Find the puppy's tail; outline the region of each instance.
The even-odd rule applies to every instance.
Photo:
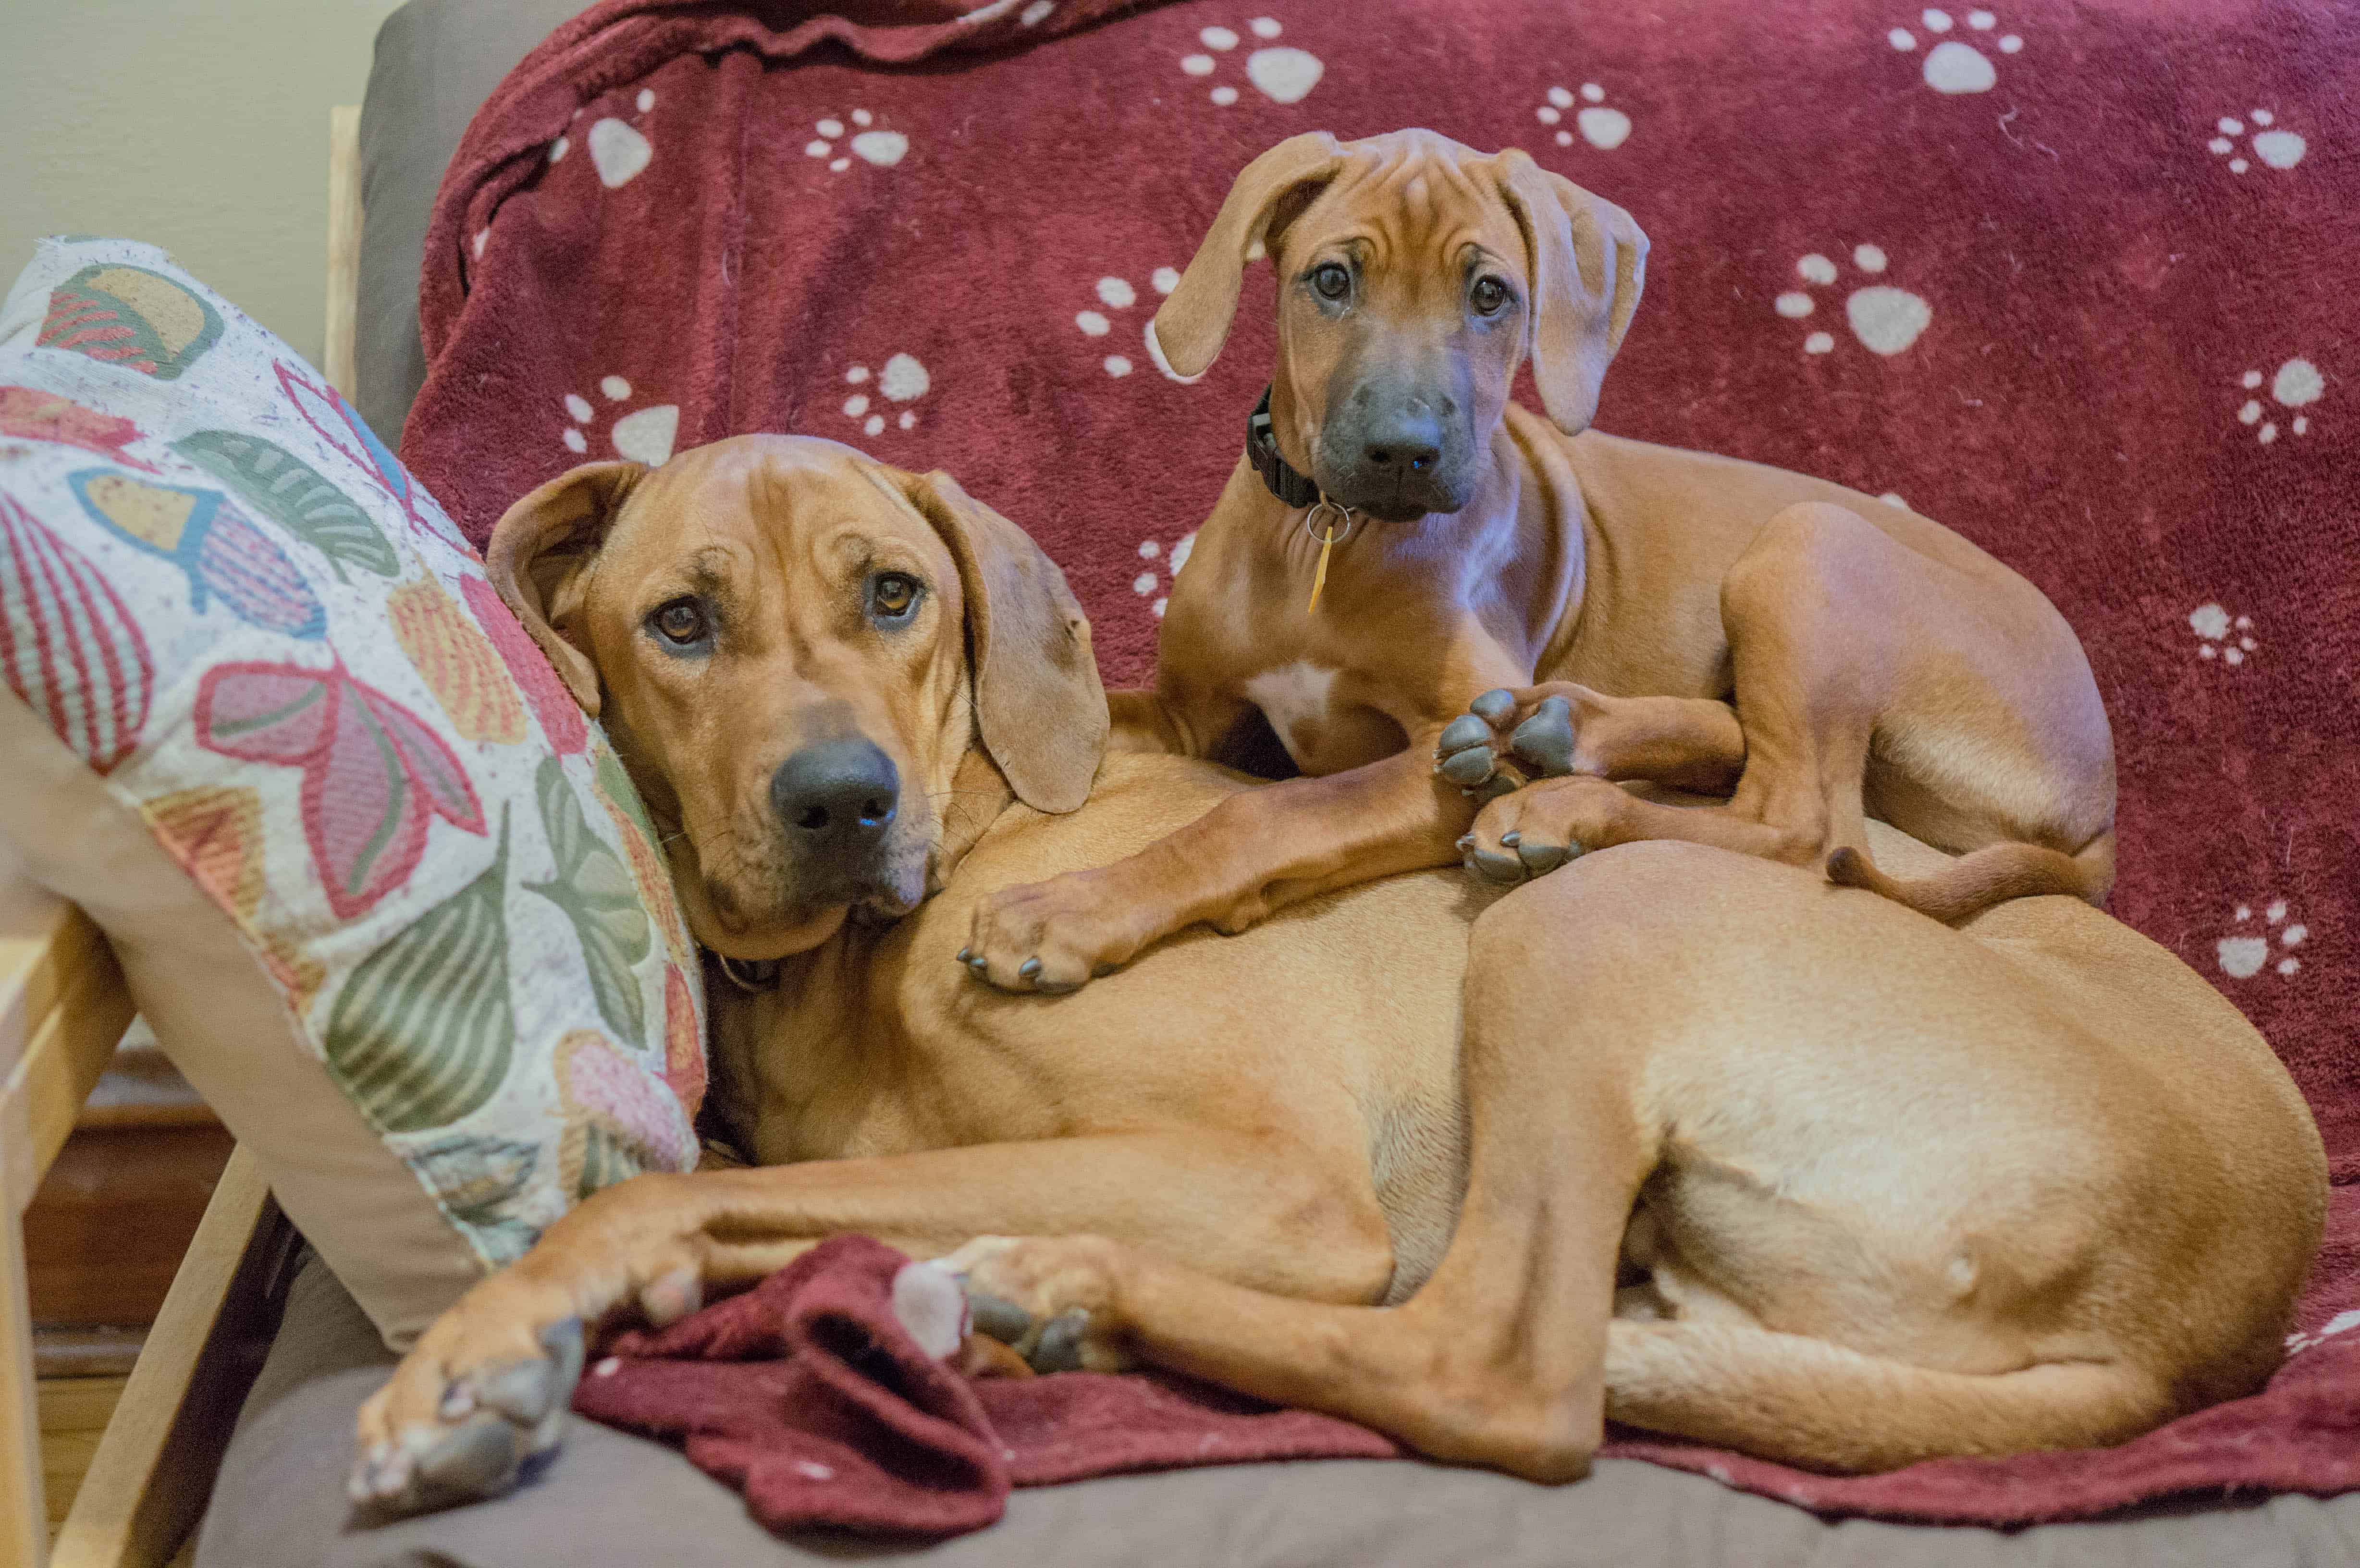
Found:
[[[2148,1430],[2175,1412],[2155,1378],[2125,1366],[2095,1363],[2044,1364],[1990,1375],[1947,1372],[1866,1355],[1828,1342],[1742,1324],[1617,1321],[1611,1322],[1605,1364],[1606,1413],[1611,1420],[1825,1473],[1872,1473],[1936,1458],[2113,1444]]]
[[[1950,925],[1958,923],[2000,902],[2025,897],[2063,893],[2103,907],[2114,874],[2114,837],[2111,830],[2074,855],[2024,842],[1999,843],[1964,855],[1934,875],[1905,881],[1889,877],[1878,868],[1863,850],[1851,846],[1839,847],[1826,856],[1825,876],[1834,884],[1873,891]]]

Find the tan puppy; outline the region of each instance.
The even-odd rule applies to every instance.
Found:
[[[2186,966],[2085,904],[2058,898],[2011,902],[1953,931],[1793,868],[1677,843],[1614,849],[1504,898],[1450,869],[1397,877],[1317,900],[1236,940],[1169,942],[1103,985],[1051,1006],[977,988],[951,961],[978,902],[1000,888],[1128,855],[1253,788],[1211,765],[1154,755],[1109,758],[1085,806],[1103,714],[1085,626],[1054,565],[946,477],[902,474],[826,441],[750,436],[684,453],[653,474],[623,463],[584,467],[524,498],[498,525],[488,563],[500,591],[616,741],[661,822],[694,930],[753,989],[713,978],[716,1106],[764,1168],[638,1179],[592,1198],[438,1322],[361,1414],[357,1498],[410,1508],[501,1490],[525,1453],[555,1444],[587,1323],[639,1310],[662,1322],[842,1231],[875,1234],[923,1258],[965,1247],[988,1321],[1045,1366],[1143,1357],[1371,1422],[1431,1454],[1558,1480],[1583,1471],[1605,1413],[1819,1466],[1876,1467],[1930,1455],[2113,1441],[2266,1376],[2322,1220],[2324,1159],[2299,1097],[2258,1036]],[[1913,872],[1942,858],[1879,826],[1876,850]],[[1006,1231],[1099,1238],[976,1243]]]
[[[1273,449],[1243,455],[1173,587],[1153,691],[1115,693],[1116,746],[1223,758],[1257,710],[1310,779],[1235,798],[1169,841],[1106,868],[1001,894],[979,909],[969,952],[977,975],[1003,988],[1067,990],[1192,922],[1235,932],[1299,898],[1395,871],[1459,861],[1509,881],[1546,871],[1583,850],[1669,836],[1817,867],[1950,920],[2006,897],[2060,891],[2101,902],[2113,879],[2114,763],[2106,719],[2079,642],[2042,593],[1977,548],[1925,517],[1820,480],[1589,431],[1602,377],[1639,301],[1646,241],[1628,214],[1511,151],[1489,158],[1426,131],[1345,143],[1317,133],[1283,142],[1246,169],[1153,330],[1175,372],[1202,373],[1222,347],[1250,258],[1267,253],[1278,278],[1278,359],[1268,400]],[[1963,858],[1921,884],[1896,885],[1862,853],[1867,812]],[[1615,786],[1633,779],[1732,797],[1715,810],[1680,811]],[[1508,401],[1515,371],[1529,357],[1547,422]],[[1477,810],[1480,795],[1536,775],[1567,775]],[[1309,603],[1326,532],[1340,524],[1317,609]]]

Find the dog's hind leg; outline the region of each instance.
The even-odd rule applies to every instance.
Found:
[[[1649,1002],[1644,987],[1619,988],[1633,1014],[1584,989],[1590,978],[1630,965],[1617,922],[1552,911],[1581,887],[1553,884],[1520,894],[1479,920],[1466,985],[1464,1069],[1472,1159],[1465,1201],[1448,1254],[1410,1301],[1392,1309],[1323,1304],[1244,1289],[1156,1254],[1095,1237],[988,1238],[950,1259],[978,1293],[1019,1303],[1035,1323],[1064,1319],[1081,1365],[1129,1355],[1281,1403],[1324,1410],[1368,1424],[1437,1459],[1493,1466],[1539,1481],[1567,1481],[1585,1474],[1603,1432],[1605,1357],[1624,1228],[1658,1138],[1638,1110],[1637,1078]],[[1537,898],[1548,902],[1519,916],[1509,906]],[[1568,1007],[1568,987],[1584,993],[1581,1007]]]

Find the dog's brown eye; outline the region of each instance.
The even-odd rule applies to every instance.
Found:
[[[653,629],[667,641],[676,646],[691,646],[706,640],[709,634],[708,621],[704,610],[694,598],[683,597],[660,606],[649,618]]]
[[[885,619],[899,619],[908,615],[917,603],[921,586],[914,578],[901,572],[884,572],[872,579],[869,591],[871,614]]]
[[[1508,301],[1510,295],[1506,285],[1497,278],[1484,277],[1476,281],[1470,296],[1474,308],[1480,315],[1489,316],[1496,314]]]
[[[1323,298],[1332,301],[1343,299],[1349,292],[1351,280],[1349,270],[1338,263],[1329,262],[1314,268],[1310,280],[1315,290]]]

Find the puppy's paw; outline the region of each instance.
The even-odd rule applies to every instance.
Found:
[[[974,1332],[1010,1346],[1034,1372],[1127,1370],[1134,1362],[1119,1343],[1116,1279],[1120,1259],[1119,1244],[1093,1236],[1052,1237],[980,1236],[937,1263],[962,1279]]]
[[[1583,708],[1597,701],[1585,688],[1555,682],[1519,691],[1499,689],[1482,694],[1442,732],[1436,749],[1436,772],[1470,795],[1488,800],[1535,779],[1587,771],[1579,742]]]
[[[1505,883],[1524,882],[1546,874],[1606,841],[1614,811],[1629,798],[1616,786],[1593,777],[1573,777],[1543,780],[1489,803],[1478,816],[1471,832],[1459,842],[1466,869],[1489,880]]]
[[[1043,882],[1000,889],[977,904],[968,942],[956,956],[975,978],[1005,991],[1060,994],[1072,991],[1131,959],[1150,938],[1147,924],[1108,872],[1067,873]]]

